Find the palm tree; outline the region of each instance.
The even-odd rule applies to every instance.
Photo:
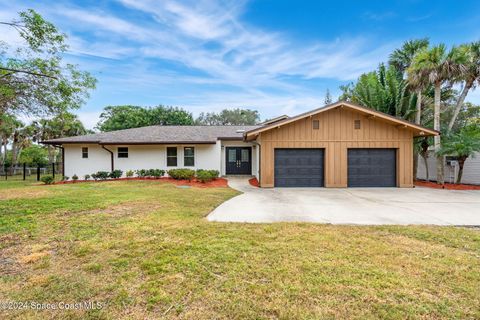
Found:
[[[471,125],[463,128],[456,134],[449,136],[443,145],[440,151],[441,154],[445,155],[456,156],[459,166],[459,170],[457,178],[456,183],[461,183],[462,176],[463,172],[464,164],[468,157],[472,156],[476,152],[480,151],[480,128],[476,125]]]
[[[403,43],[402,47],[393,51],[389,57],[389,64],[395,67],[398,71],[404,75],[406,71],[410,66],[412,62],[415,55],[420,51],[424,49],[428,48],[429,44],[428,38],[419,39],[409,40]]]
[[[443,85],[448,82],[456,78],[466,71],[466,57],[462,50],[453,47],[449,52],[444,44],[440,44],[431,48],[423,49],[415,56],[411,65],[408,70],[408,74],[420,78],[428,79],[428,82],[434,86],[434,130],[441,131],[440,116],[441,90]],[[444,184],[444,173],[443,156],[439,154],[441,146],[441,139],[439,135],[434,137],[435,152],[437,156],[437,183]]]
[[[460,75],[459,80],[463,81],[464,83],[462,91],[457,101],[454,113],[449,123],[448,127],[448,131],[450,132],[455,123],[455,122],[462,107],[465,99],[470,89],[474,88],[478,84],[480,83],[480,41],[479,41],[458,47],[462,50],[464,50],[467,57],[466,69],[464,73]]]

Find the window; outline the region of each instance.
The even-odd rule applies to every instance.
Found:
[[[119,147],[118,150],[118,158],[128,158],[128,147]]]
[[[177,166],[177,148],[175,147],[167,147],[167,166]]]
[[[88,147],[82,147],[82,158],[88,158]]]
[[[314,130],[318,130],[319,128],[319,120],[313,120],[312,122],[312,126]]]
[[[235,162],[237,161],[236,156],[236,149],[228,149],[228,162]]]
[[[249,162],[250,160],[250,153],[248,149],[242,149],[241,152],[241,161],[244,162]]]
[[[361,121],[359,120],[354,120],[354,129],[360,129],[361,127]]]
[[[194,147],[185,147],[184,150],[184,166],[194,166]]]

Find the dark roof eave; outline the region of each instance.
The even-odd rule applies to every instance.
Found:
[[[148,142],[140,142],[142,141],[128,142],[124,141],[122,142],[100,141],[43,141],[39,143],[46,144],[54,145],[73,144],[88,144],[111,145],[162,145],[167,144],[171,145],[176,144],[216,144],[216,141],[170,141]]]

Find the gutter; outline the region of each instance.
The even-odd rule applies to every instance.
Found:
[[[113,173],[114,169],[114,155],[113,151],[110,150],[104,147],[106,146],[102,145],[101,146],[102,148],[110,153],[111,157],[111,170]]]

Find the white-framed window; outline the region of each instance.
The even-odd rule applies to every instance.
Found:
[[[177,159],[177,147],[167,147],[167,166],[172,167],[176,167],[178,162]]]
[[[82,147],[82,158],[88,158],[88,147]]]
[[[184,166],[187,166],[191,167],[195,166],[195,148],[193,147],[184,147]]]
[[[119,158],[128,158],[128,147],[118,147],[117,151],[118,157]]]

